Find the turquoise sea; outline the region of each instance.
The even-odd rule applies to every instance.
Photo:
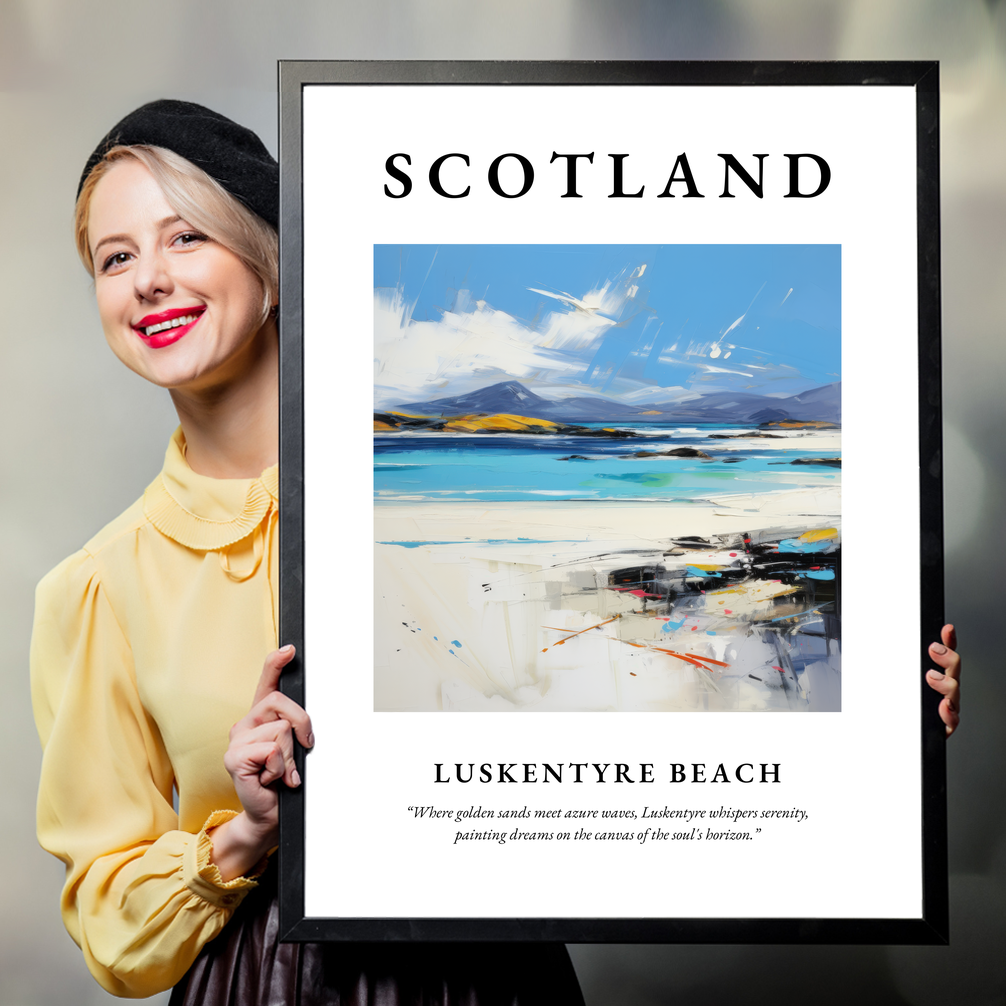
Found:
[[[834,465],[798,463],[793,461],[838,459],[838,430],[788,433],[775,440],[752,435],[766,432],[755,426],[716,424],[632,424],[614,427],[637,434],[631,437],[476,434],[405,432],[374,435],[374,485],[376,501],[440,500],[481,500],[499,502],[542,500],[616,500],[693,501],[729,493],[754,493],[838,484],[841,470]],[[711,457],[635,457],[639,452],[662,452],[677,449],[701,451]],[[612,424],[583,424],[596,429],[612,428]]]

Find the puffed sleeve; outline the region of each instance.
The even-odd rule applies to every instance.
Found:
[[[117,996],[146,997],[171,987],[183,976],[204,944],[217,935],[255,881],[243,877],[225,883],[210,860],[211,842],[205,831],[233,817],[233,810],[213,814],[199,834],[180,832],[172,801],[173,772],[157,727],[140,703],[130,647],[100,584],[93,558],[83,550],[65,561],[38,585],[31,653],[31,675],[34,712],[44,752],[37,810],[39,844],[64,862],[67,874],[60,904],[66,928],[83,951],[89,970],[104,988]]]

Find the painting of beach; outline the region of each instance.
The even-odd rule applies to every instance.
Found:
[[[375,711],[841,711],[841,248],[835,245],[379,245],[374,248]]]

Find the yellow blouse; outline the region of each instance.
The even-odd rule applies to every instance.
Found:
[[[185,461],[181,430],[171,438],[163,469],[141,499],[44,578],[38,586],[31,654],[32,695],[36,722],[44,750],[37,814],[39,842],[67,865],[61,903],[65,926],[83,951],[89,969],[103,988],[119,996],[145,997],[168,988],[181,979],[204,944],[217,935],[255,881],[242,877],[225,883],[209,858],[211,846],[205,831],[241,810],[223,761],[230,727],[248,712],[265,655],[276,646],[278,583],[278,468],[272,467],[255,480],[218,480],[194,474]],[[177,791],[178,811],[173,810],[173,786]]]

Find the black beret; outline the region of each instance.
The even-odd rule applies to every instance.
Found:
[[[90,156],[82,174],[78,188],[78,196],[89,173],[113,146],[149,145],[169,149],[199,167],[252,211],[276,228],[279,217],[279,171],[277,162],[254,132],[203,106],[182,100],[162,99],[144,105],[129,114],[113,127]]]

